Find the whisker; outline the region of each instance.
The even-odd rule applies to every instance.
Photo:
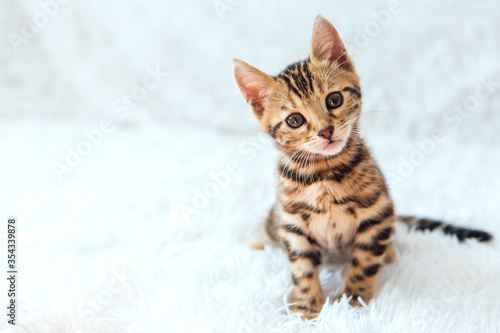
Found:
[[[283,175],[289,164],[292,160],[296,153],[297,154],[299,151],[299,149],[295,151],[290,158],[283,169],[281,176],[283,176]],[[288,174],[290,172],[287,172],[287,176]]]
[[[298,181],[302,180],[300,178],[302,175],[300,171],[298,171],[302,169],[303,159],[304,155],[307,151],[303,150],[299,158],[299,170],[296,170],[296,180]]]
[[[363,110],[362,114],[379,113],[384,113],[392,115],[399,118],[401,116],[395,113],[381,110],[377,110],[367,111]]]

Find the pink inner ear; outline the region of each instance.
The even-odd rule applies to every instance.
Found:
[[[241,85],[240,87],[244,96],[247,101],[254,100],[252,101],[258,100],[264,97],[265,90],[266,88],[264,83],[256,76],[252,74],[248,74],[242,77]]]
[[[324,42],[320,51],[321,59],[327,60],[331,64],[335,61],[339,65],[347,61],[347,57],[346,52],[343,46],[341,46],[337,43],[331,39],[329,39]]]
[[[252,82],[248,87],[247,85],[248,97],[249,98],[245,97],[247,100],[252,106],[253,110],[257,117],[261,117],[264,111],[264,106],[263,99],[266,97],[265,92],[266,91],[265,87],[261,85],[257,82]]]
[[[332,24],[325,19],[320,17],[317,22],[314,33],[313,40],[312,53],[315,58],[320,61],[327,61],[331,64],[336,63],[340,67],[348,69],[350,66],[345,47],[338,33]]]
[[[242,94],[249,104],[250,103],[254,111],[259,118],[263,112],[263,100],[266,96],[266,92],[268,87],[268,83],[263,73],[256,72],[249,68],[239,65],[235,67],[234,73],[237,83]]]

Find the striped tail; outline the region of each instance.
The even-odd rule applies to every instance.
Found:
[[[411,230],[416,230],[423,231],[428,230],[432,231],[438,229],[442,230],[446,234],[450,235],[454,235],[462,242],[467,239],[474,238],[481,242],[487,242],[492,240],[493,236],[485,231],[463,228],[464,227],[455,226],[443,222],[425,218],[421,218],[410,216],[397,216],[398,221],[404,222],[409,226]]]

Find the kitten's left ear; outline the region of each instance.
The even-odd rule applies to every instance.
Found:
[[[354,71],[355,66],[351,58],[347,53],[346,49],[336,29],[328,20],[319,15],[315,22],[313,31],[312,44],[310,55],[310,60],[320,62],[327,61],[330,65],[334,65],[349,71]]]
[[[242,61],[236,59],[233,64],[233,72],[238,86],[244,98],[250,105],[256,117],[260,119],[264,111],[264,100],[267,95],[270,85],[272,81],[272,77],[264,73]]]

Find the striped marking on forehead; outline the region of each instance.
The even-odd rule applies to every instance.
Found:
[[[314,92],[313,78],[310,70],[308,61],[300,61],[290,65],[278,75],[278,78],[284,81],[290,91],[292,92],[300,98],[305,98],[313,94]]]

